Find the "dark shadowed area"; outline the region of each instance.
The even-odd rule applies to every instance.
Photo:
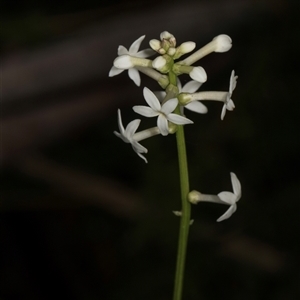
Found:
[[[132,105],[145,105],[142,90],[145,85],[153,91],[161,89],[157,83],[143,74],[140,88],[134,85],[125,72],[112,78],[107,77],[119,45],[127,47],[140,36],[147,35],[140,48],[147,48],[149,39],[158,39],[161,32],[166,30],[174,34],[178,42],[195,41],[198,49],[219,34],[227,34],[234,40],[230,52],[210,54],[197,63],[205,68],[209,79],[200,89],[227,91],[231,69],[240,77],[233,98],[236,107],[233,112],[228,111],[224,120],[220,120],[222,104],[209,102],[207,115],[185,111],[195,124],[185,126],[191,187],[209,195],[231,189],[230,172],[236,173],[241,181],[243,193],[236,212],[230,219],[217,223],[216,219],[229,207],[208,203],[193,205],[192,216],[195,221],[191,228],[185,279],[184,300],[204,299],[243,300],[271,299],[275,300],[300,299],[300,205],[299,70],[300,35],[299,1],[243,0],[213,1],[68,1],[6,1],[2,3],[1,47],[1,142],[0,259],[0,300],[18,299],[43,300],[61,298],[78,300],[115,299],[146,300],[170,300],[172,296],[177,246],[179,218],[173,215],[172,210],[181,210],[175,136],[156,136],[141,143],[148,149],[148,165],[134,153],[130,145],[124,143],[112,133],[117,129],[117,109],[121,108],[124,125],[136,118],[142,118],[141,130],[155,125],[155,120],[138,117],[132,110]],[[182,77],[186,83],[189,77]]]

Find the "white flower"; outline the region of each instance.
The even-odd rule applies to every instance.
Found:
[[[131,121],[127,126],[125,130],[122,123],[121,112],[119,108],[118,110],[118,125],[120,132],[121,133],[114,131],[115,135],[120,138],[126,143],[130,143],[131,144],[133,149],[138,155],[140,157],[147,163],[147,159],[140,153],[147,153],[148,151],[147,149],[140,144],[138,142],[134,137],[136,131],[139,125],[141,120],[138,119]]]
[[[235,73],[233,69],[231,75],[230,80],[229,93],[228,93],[222,109],[221,116],[221,120],[223,120],[225,116],[226,112],[226,110],[228,110],[232,111],[235,107],[234,103],[231,98],[234,90],[236,88],[237,80],[238,76],[235,76]]]
[[[231,177],[231,180],[233,189],[233,193],[231,192],[225,191],[218,194],[219,199],[226,204],[230,205],[229,209],[219,218],[218,217],[217,222],[223,221],[224,220],[228,218],[236,211],[237,207],[236,202],[238,202],[241,197],[241,186],[240,182],[237,177],[233,172],[230,173]]]
[[[179,79],[178,78],[177,84],[178,82],[178,87],[179,93],[194,93],[199,89],[202,84],[201,82],[195,81],[194,80],[190,81],[187,83],[182,87],[181,88],[181,83]],[[203,114],[207,113],[207,107],[204,105],[199,101],[193,101],[184,106],[182,106],[182,108],[184,107],[185,108],[192,111]]]
[[[124,46],[120,45],[118,48],[118,56],[127,55],[140,58],[145,58],[150,56],[154,54],[154,51],[151,49],[147,49],[140,51],[138,51],[142,41],[144,40],[145,36],[146,35],[143,35],[135,41],[133,42],[128,51]],[[128,71],[129,78],[132,79],[137,86],[140,86],[140,81],[141,81],[139,73],[135,68],[130,68]],[[114,66],[110,69],[109,76],[110,77],[112,77],[117,75],[123,72],[125,70]]]
[[[222,192],[217,195],[215,195],[203,194],[195,190],[191,191],[188,195],[188,199],[190,203],[195,204],[199,203],[200,202],[210,202],[229,205],[230,206],[228,210],[220,217],[216,221],[219,222],[229,218],[236,210],[237,208],[236,202],[237,203],[241,197],[241,186],[240,182],[235,174],[231,172],[230,174],[231,176],[231,180],[233,189],[233,193],[231,192],[226,191]]]
[[[184,117],[177,114],[172,113],[178,105],[178,101],[177,98],[170,99],[162,105],[161,105],[159,101],[152,91],[151,92],[146,86],[143,91],[144,97],[149,106],[134,106],[133,109],[135,112],[146,117],[154,117],[158,116],[157,122],[157,126],[159,129],[161,134],[165,136],[169,134],[168,127],[168,120],[175,124],[180,124],[180,125],[193,123],[194,122]]]

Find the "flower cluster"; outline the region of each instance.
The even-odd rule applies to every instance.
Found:
[[[194,42],[188,41],[177,46],[176,38],[170,33],[165,31],[160,34],[160,39],[153,39],[149,41],[150,48],[143,50],[139,50],[141,44],[145,37],[145,34],[139,38],[130,46],[129,50],[123,46],[119,46],[118,51],[118,57],[114,60],[113,65],[109,73],[109,77],[117,75],[128,69],[129,78],[139,87],[141,83],[140,72],[157,81],[163,91],[154,93],[145,86],[143,92],[144,98],[148,106],[141,105],[137,105],[133,107],[134,112],[145,117],[157,117],[157,126],[138,132],[137,131],[141,121],[140,119],[136,119],[128,124],[125,130],[122,122],[121,111],[118,109],[118,120],[119,132],[114,131],[114,134],[125,142],[131,144],[134,151],[147,163],[147,160],[144,155],[148,150],[138,142],[155,135],[160,135],[165,136],[176,132],[178,126],[194,123],[184,115],[184,108],[197,113],[203,114],[207,113],[207,107],[201,102],[209,100],[218,101],[223,103],[221,114],[221,120],[223,120],[227,110],[232,111],[235,107],[232,99],[232,95],[237,83],[237,78],[234,71],[232,71],[230,78],[228,91],[209,91],[197,92],[201,85],[207,81],[207,74],[203,67],[192,65],[205,56],[213,52],[226,52],[232,48],[232,40],[228,35],[222,34],[217,36],[210,42],[203,47],[191,54],[197,45]],[[209,201],[230,204],[230,209],[218,221],[225,219],[233,213],[236,208],[235,202],[240,198],[229,197],[226,191],[213,198],[208,198],[199,193],[197,200],[193,200],[190,202]],[[188,74],[192,80],[187,83],[182,87],[181,83],[178,77],[183,74]],[[231,172],[234,188],[237,190],[236,186],[240,185],[235,175]],[[185,59],[179,60],[182,56],[189,54]],[[153,59],[148,58],[156,54],[158,56]]]

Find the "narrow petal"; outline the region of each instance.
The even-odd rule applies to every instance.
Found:
[[[110,69],[109,76],[110,77],[112,77],[117,75],[123,72],[125,70],[117,68],[114,66]]]
[[[147,159],[141,154],[138,152],[136,152],[138,156],[144,160],[146,164],[147,163],[148,163]]]
[[[118,109],[118,125],[121,135],[124,135],[125,130],[122,123],[121,111],[122,110]]]
[[[142,120],[137,119],[132,121],[127,125],[126,130],[126,134],[129,139],[132,139],[132,137],[136,131],[141,121]]]
[[[146,58],[151,56],[155,54],[156,52],[149,48],[146,49],[138,52],[133,56],[141,58]]]
[[[203,83],[193,80],[185,84],[181,90],[181,92],[188,93],[193,93],[197,91],[200,87],[202,84]]]
[[[229,218],[235,211],[236,211],[237,207],[235,203],[234,205],[230,206],[228,210],[220,217],[217,220],[217,222],[220,222],[224,220]]]
[[[146,117],[153,117],[158,116],[159,113],[154,111],[152,108],[145,106],[134,106],[133,109],[135,112]]]
[[[207,113],[208,110],[207,107],[200,102],[198,101],[193,101],[191,102],[185,106],[184,106],[185,108],[195,112],[203,114]]]
[[[130,141],[123,135],[118,132],[114,131],[114,134],[119,138],[123,140],[123,142],[128,143],[130,143]]]
[[[121,55],[129,54],[128,49],[121,45],[118,47],[118,53],[119,57]]]
[[[230,81],[230,86],[229,91],[231,95],[232,93],[236,87],[237,81],[238,76],[235,76],[235,73],[233,69],[231,74]]]
[[[139,86],[140,86],[140,82],[141,82],[139,71],[134,68],[132,68],[128,70],[128,74],[131,80],[133,80],[136,85]]]
[[[151,90],[146,87],[143,90],[143,94],[146,101],[151,108],[155,111],[160,111],[161,109],[161,105],[159,101],[155,95]]]
[[[231,192],[225,191],[223,192],[222,192],[217,195],[221,200],[222,201],[230,205],[234,204],[236,201],[236,195]]]
[[[175,124],[181,125],[188,124],[192,124],[193,122],[193,121],[177,114],[169,114],[167,117],[169,121],[170,121]]]
[[[241,186],[240,182],[235,174],[236,173],[231,172],[230,174],[231,176],[231,180],[234,193],[237,197],[237,202],[241,197]]]
[[[162,135],[164,136],[168,135],[169,131],[168,133],[168,122],[164,115],[160,114],[158,117],[157,121],[157,125]]]
[[[132,144],[133,149],[137,152],[140,153],[146,153],[148,152],[147,148],[146,148],[139,143],[135,141],[133,141]]]
[[[171,99],[164,103],[161,109],[161,113],[162,112],[167,115],[174,111],[178,104],[178,99],[176,98],[172,98],[174,99]]]
[[[221,116],[221,120],[223,120],[225,116],[226,112],[226,103],[225,103],[222,108]]]
[[[141,44],[145,37],[145,35],[142,36],[133,42],[129,49],[129,53],[132,54],[133,54],[137,53]]]
[[[229,100],[226,104],[226,106],[227,110],[228,110],[232,111],[235,107],[234,103],[230,98]]]

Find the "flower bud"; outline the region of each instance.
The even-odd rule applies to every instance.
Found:
[[[216,45],[215,47],[216,47],[214,51],[217,52],[226,52],[231,49],[232,45],[232,41],[231,39],[228,35],[222,34],[214,38],[213,41],[215,41]]]
[[[129,69],[133,67],[134,67],[134,65],[131,59],[131,56],[129,55],[121,55],[115,59],[113,63],[116,68],[121,69]]]
[[[153,40],[150,40],[149,44],[151,48],[155,51],[158,51],[161,47],[161,43],[160,41],[156,39],[151,39]]]
[[[192,71],[189,74],[191,78],[197,81],[202,83],[207,81],[207,75],[203,67],[194,67]]]
[[[165,66],[167,62],[166,59],[161,56],[157,57],[157,58],[153,60],[152,65],[154,69],[160,70]]]
[[[176,59],[180,58],[181,56],[190,52],[194,50],[196,46],[196,43],[192,42],[186,42],[182,43],[178,48],[177,46],[176,53],[173,58]]]

